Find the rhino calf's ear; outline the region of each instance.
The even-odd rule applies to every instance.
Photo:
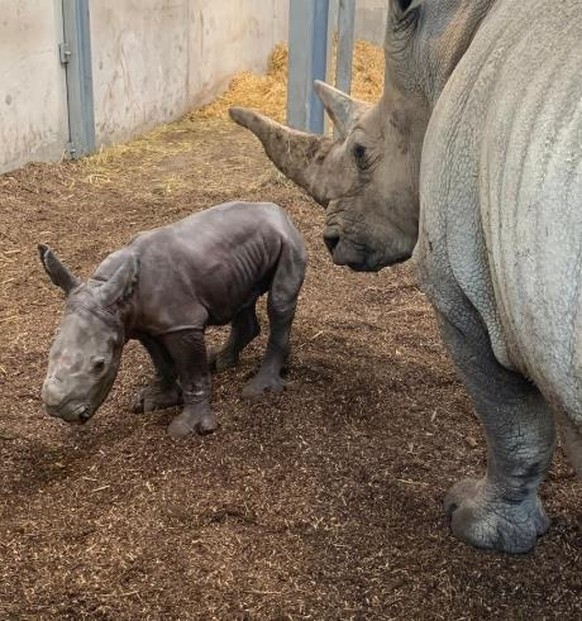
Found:
[[[39,243],[38,247],[39,255],[44,268],[53,283],[60,288],[68,295],[70,291],[79,286],[80,282],[56,256],[52,250],[47,246]]]
[[[101,303],[105,306],[110,306],[121,303],[130,298],[134,291],[138,280],[138,272],[139,266],[136,256],[130,253],[124,262],[103,285],[99,288],[99,296]]]

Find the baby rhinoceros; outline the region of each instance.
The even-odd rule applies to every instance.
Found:
[[[171,421],[168,431],[173,438],[213,431],[218,424],[209,404],[210,370],[221,370],[236,364],[240,353],[260,332],[255,310],[257,298],[268,291],[267,306],[270,328],[267,350],[259,372],[243,390],[248,397],[282,389],[284,384],[280,374],[289,352],[290,331],[306,266],[306,254],[302,238],[285,213],[274,203],[224,203],[170,225],[138,234],[127,246],[109,255],[85,283],[76,278],[46,245],[39,245],[41,260],[53,283],[63,289],[66,295],[66,308],[49,354],[48,372],[42,388],[42,398],[48,414],[70,422],[86,422],[106,398],[116,377],[124,344],[131,338],[139,339],[151,356],[156,372],[155,380],[142,391],[133,408],[145,412],[183,404],[183,411]],[[207,356],[204,339],[205,326],[230,323],[231,331],[225,346],[213,355]]]

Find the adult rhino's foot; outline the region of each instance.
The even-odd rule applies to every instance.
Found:
[[[177,416],[172,420],[168,428],[168,434],[174,439],[178,439],[186,437],[195,432],[201,435],[211,433],[217,428],[217,421],[213,412],[207,409],[201,410],[187,407]]]
[[[517,503],[504,499],[484,480],[466,479],[454,485],[449,491],[445,499],[445,510],[451,517],[451,530],[459,539],[476,547],[496,550],[513,554],[526,553],[534,547],[538,537],[544,534],[549,528],[549,522],[537,494],[530,495]]]
[[[143,389],[138,395],[132,407],[133,412],[138,413],[145,413],[157,410],[169,408],[183,403],[182,392],[180,386],[176,383],[169,385],[154,381]]]
[[[259,372],[245,387],[242,392],[243,397],[248,398],[253,398],[258,397],[267,392],[280,392],[284,390],[286,383],[278,374],[263,374]]]
[[[210,353],[208,357],[209,369],[214,373],[219,373],[235,366],[238,364],[238,356],[230,348],[224,347],[226,348]]]

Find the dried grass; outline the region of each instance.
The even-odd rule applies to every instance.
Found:
[[[284,44],[279,44],[270,56],[266,75],[259,75],[249,72],[244,72],[238,75],[232,80],[228,90],[209,104],[191,113],[191,118],[218,118],[227,116],[228,108],[235,105],[255,108],[282,123],[285,119],[287,87],[288,51]],[[384,59],[382,48],[364,41],[357,41],[354,46],[352,95],[359,99],[372,102],[377,100],[380,96],[383,84]]]
[[[186,134],[167,131],[160,140],[191,142],[191,149],[132,176],[127,167],[142,167],[137,151],[126,150],[118,165],[123,174],[116,183],[100,187],[87,183],[80,168],[66,164],[34,164],[0,177],[0,282],[0,313],[0,409],[0,619],[417,619],[581,619],[580,484],[559,450],[543,490],[554,525],[533,554],[518,558],[476,551],[450,537],[441,504],[446,487],[461,476],[481,471],[485,465],[479,426],[438,336],[433,315],[408,265],[366,275],[333,266],[321,237],[323,214],[306,195],[286,182],[255,185],[271,167],[254,138],[223,119],[201,119]],[[253,403],[239,398],[244,384],[258,369],[266,346],[267,330],[243,353],[240,366],[213,377],[212,402],[221,423],[216,435],[175,443],[166,436],[165,427],[177,410],[132,417],[128,408],[154,370],[137,342],[127,344],[115,387],[95,419],[82,428],[61,425],[40,413],[40,393],[50,340],[62,311],[62,298],[44,274],[35,248],[38,242],[50,243],[78,275],[85,276],[111,251],[124,245],[134,234],[235,197],[274,201],[285,208],[305,238],[310,263],[293,328],[293,354],[287,376],[289,390]],[[160,152],[156,145],[139,142],[152,163]],[[185,193],[175,189],[183,178],[189,186]],[[267,326],[264,305],[259,318]]]
[[[191,151],[194,143],[188,137],[194,131],[199,130],[201,122],[227,120],[228,108],[235,105],[256,108],[282,123],[285,119],[287,88],[288,53],[285,44],[279,44],[273,51],[269,59],[267,74],[259,75],[249,72],[243,72],[234,77],[227,91],[209,104],[193,111],[177,122],[162,125],[130,142],[104,148],[97,153],[79,161],[78,165],[82,170],[85,180],[93,185],[107,185],[135,173],[146,172],[155,167],[162,159]],[[357,41],[354,46],[352,95],[365,101],[376,101],[382,92],[384,62],[382,48],[363,41]]]
[[[286,105],[288,52],[284,44],[279,44],[273,51],[269,59],[266,75],[260,75],[250,72],[243,72],[234,77],[229,86],[228,90],[209,104],[191,113],[189,117],[209,119],[213,118],[226,117],[228,108],[235,105],[256,108],[278,120],[283,122]]]
[[[192,122],[185,118],[173,123],[161,125],[132,141],[102,148],[96,153],[80,160],[77,164],[85,176],[85,180],[94,185],[102,185],[116,181],[128,171],[134,172],[147,169],[156,164],[163,158],[189,152],[192,148],[192,142],[184,139],[191,129]]]

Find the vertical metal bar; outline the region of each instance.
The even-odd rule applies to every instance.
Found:
[[[326,79],[327,82],[335,81],[336,69],[336,42],[338,30],[339,4],[339,0],[329,0],[328,30],[327,37],[327,48]],[[328,115],[324,114],[324,134],[329,135],[332,125]]]
[[[290,0],[289,13],[289,39],[288,43],[289,53],[287,103],[287,125],[297,129],[305,129],[307,124],[307,112],[306,108],[307,96],[307,82],[305,78],[309,68],[309,63],[311,55],[308,49],[308,43],[305,39],[305,34],[311,31],[312,23],[308,21],[312,14],[309,0]]]
[[[313,83],[315,79],[325,80],[326,72],[327,40],[329,0],[291,0],[290,5],[289,56],[289,71],[287,104],[288,124],[292,127],[317,133],[323,133],[323,106],[313,90]]]
[[[338,44],[336,74],[336,87],[349,95],[351,90],[352,74],[352,64],[354,37],[355,21],[355,0],[339,0],[339,11]]]
[[[309,83],[310,107],[310,112],[308,120],[308,130],[315,133],[323,133],[324,129],[323,117],[324,113],[322,102],[316,94],[313,87],[314,80],[317,79],[325,81],[326,77],[327,65],[328,27],[329,0],[314,0],[315,7],[314,24],[312,36],[313,40],[313,70],[311,79]]]
[[[67,55],[65,59],[70,140],[69,150],[71,157],[77,158],[95,151],[95,131],[90,29],[89,0],[62,0],[64,33]]]

